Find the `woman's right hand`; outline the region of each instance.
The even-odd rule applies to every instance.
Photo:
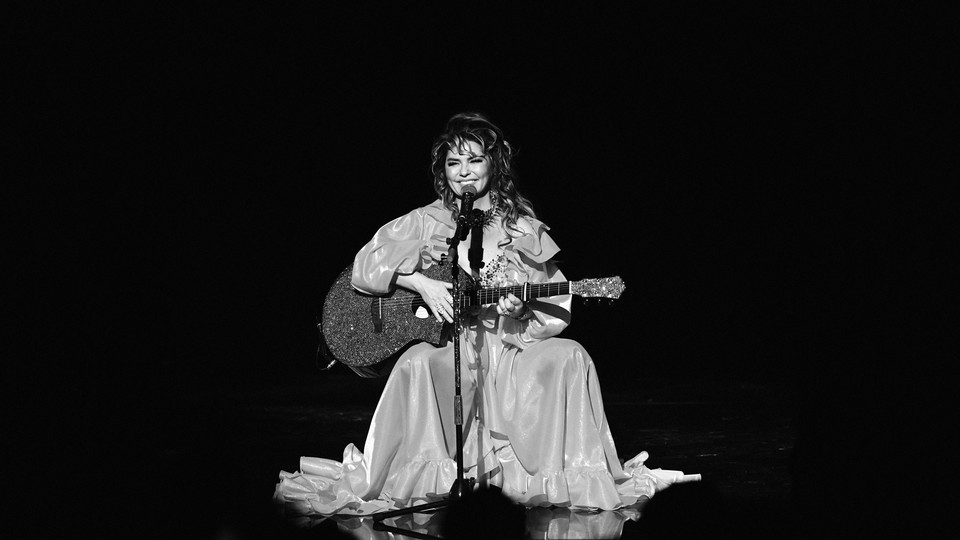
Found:
[[[444,320],[453,323],[453,298],[451,292],[453,284],[429,278],[418,272],[412,274],[398,276],[397,285],[419,293],[426,305],[439,322]]]

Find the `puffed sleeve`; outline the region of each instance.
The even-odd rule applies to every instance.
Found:
[[[547,232],[549,227],[535,219],[527,218],[533,230],[517,238],[504,250],[509,260],[516,265],[516,274],[509,277],[519,283],[528,282],[537,283],[566,281],[565,277],[552,259],[559,249]],[[517,320],[507,316],[502,317],[502,338],[504,342],[523,349],[541,340],[560,334],[570,324],[572,297],[570,294],[532,300],[526,303],[531,315],[527,320]]]
[[[421,238],[423,227],[423,208],[411,212],[388,223],[379,229],[373,237],[357,254],[354,261],[352,277],[352,285],[357,289],[368,294],[381,295],[389,292],[395,287],[395,278],[397,274],[410,274],[421,268],[424,248],[428,247],[428,242]]]

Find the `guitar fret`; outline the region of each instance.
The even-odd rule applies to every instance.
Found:
[[[496,288],[488,288],[477,291],[477,299],[480,304],[489,304],[494,303],[502,296],[506,296],[509,292],[520,298],[526,298],[526,301],[542,297],[559,296],[557,295],[569,294],[570,282],[549,283],[529,283],[525,285],[520,285]]]

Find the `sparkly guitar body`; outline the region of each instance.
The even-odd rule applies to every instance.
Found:
[[[327,356],[346,365],[362,376],[373,377],[385,374],[383,367],[410,346],[419,342],[427,342],[439,346],[445,323],[437,321],[418,293],[397,287],[393,292],[382,296],[368,295],[357,290],[351,285],[352,265],[342,271],[328,291],[324,302],[320,324],[321,339],[327,350]],[[467,274],[460,272],[459,277],[463,291],[460,300],[460,312],[466,312],[469,307],[495,303],[500,297],[510,293],[526,301],[536,298],[570,294],[586,297],[617,299],[626,286],[619,277],[544,283],[531,283],[507,287],[479,288]],[[449,282],[452,278],[449,264],[438,264],[421,271],[428,278]]]

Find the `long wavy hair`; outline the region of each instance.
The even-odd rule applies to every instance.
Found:
[[[431,170],[433,177],[434,188],[446,208],[451,209],[456,220],[459,213],[456,198],[448,183],[445,172],[446,153],[450,150],[462,153],[470,153],[469,141],[477,143],[489,158],[492,165],[492,172],[488,188],[492,205],[499,213],[505,230],[522,234],[521,229],[517,225],[517,221],[520,216],[536,217],[530,201],[519,192],[516,185],[516,177],[512,163],[514,152],[513,148],[505,138],[502,130],[480,113],[464,112],[455,115],[448,120],[444,131],[433,144]]]

